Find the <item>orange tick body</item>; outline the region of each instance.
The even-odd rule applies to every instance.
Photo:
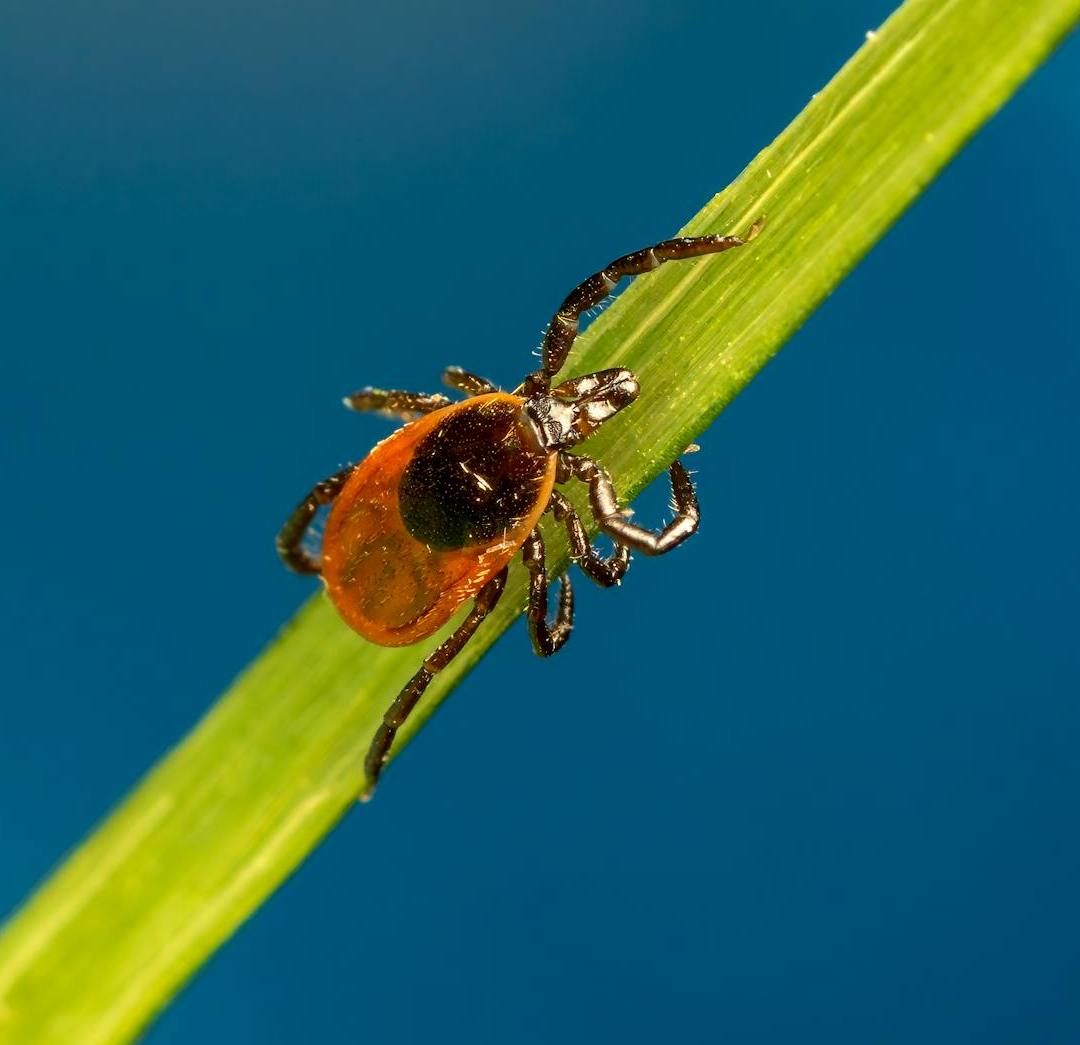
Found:
[[[639,396],[637,376],[623,367],[597,371],[554,384],[575,340],[580,315],[603,301],[622,277],[648,272],[666,262],[721,252],[744,244],[762,229],[761,219],[742,237],[726,235],[678,238],[618,258],[573,289],[552,318],[542,345],[542,365],[509,394],[480,377],[452,366],[444,374],[445,383],[470,398],[456,403],[441,395],[364,388],[345,399],[349,407],[400,418],[411,422],[377,445],[367,458],[318,483],[294,510],[279,533],[276,546],[285,564],[297,572],[320,575],[339,614],[360,635],[383,646],[409,645],[433,634],[470,598],[473,606],[445,641],[425,657],[419,669],[390,706],[372,740],[365,762],[369,798],[389,755],[398,731],[436,674],[458,655],[502,595],[511,561],[519,551],[529,579],[527,616],[533,648],[543,657],[555,653],[572,631],[574,602],[569,575],[560,576],[557,608],[548,619],[549,582],[540,517],[547,511],[564,527],[572,561],[594,582],[607,588],[620,582],[628,567],[631,549],[654,557],[675,548],[698,529],[699,509],[693,483],[680,462],[670,466],[674,519],[656,531],[629,521],[603,465],[571,449]],[[590,515],[614,546],[608,556],[596,548],[574,506],[554,486],[574,480],[588,486]],[[331,505],[320,552],[306,546],[309,528],[320,508]]]
[[[441,408],[402,428],[381,443],[352,472],[333,504],[323,536],[322,573],[330,597],[345,621],[368,640],[387,646],[408,645],[432,634],[503,569],[520,548],[546,508],[554,483],[557,456],[538,447],[523,418],[523,398],[505,393],[491,393]]]

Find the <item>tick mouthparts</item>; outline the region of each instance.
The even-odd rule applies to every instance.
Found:
[[[561,401],[549,393],[528,398],[521,409],[528,437],[535,438],[537,448],[547,454],[581,439],[576,429],[581,410],[580,404]]]

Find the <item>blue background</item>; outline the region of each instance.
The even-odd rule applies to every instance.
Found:
[[[1080,225],[1080,40],[1073,39],[981,134],[704,438],[698,467],[705,521],[699,538],[664,563],[638,562],[618,595],[580,586],[579,633],[555,662],[533,658],[520,625],[489,656],[396,767],[375,804],[353,814],[188,987],[147,1036],[156,1045],[192,1042],[1075,1042],[1080,1039],[1080,723],[1077,241]],[[610,257],[669,235],[774,136],[887,14],[891,1],[712,3],[391,3],[9,3],[0,17],[0,440],[4,691],[0,735],[0,909],[9,910],[191,724],[312,588],[276,563],[271,537],[306,486],[381,438],[385,424],[343,412],[338,396],[364,383],[435,390],[440,367],[457,362],[512,384],[562,293]],[[592,692],[589,665],[603,655],[611,685]],[[656,750],[662,771],[641,775]]]

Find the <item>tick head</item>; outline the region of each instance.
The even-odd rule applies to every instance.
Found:
[[[536,435],[538,444],[548,453],[573,445],[589,435],[604,422],[636,399],[640,390],[636,376],[627,369],[615,368],[584,375],[567,381],[552,390],[529,397],[522,409]]]

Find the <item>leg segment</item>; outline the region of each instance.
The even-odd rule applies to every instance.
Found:
[[[338,495],[355,467],[351,465],[317,484],[312,490],[295,508],[277,535],[276,542],[278,554],[287,567],[300,574],[319,574],[322,560],[305,549],[302,542],[319,507],[330,504]]]
[[[619,583],[628,568],[630,555],[628,546],[616,540],[614,554],[606,558],[592,545],[583,524],[572,504],[560,493],[554,491],[551,496],[549,509],[557,520],[563,523],[566,529],[571,558],[575,563],[589,578],[602,587],[609,587]]]
[[[343,398],[343,403],[350,409],[360,412],[375,412],[387,417],[410,420],[450,405],[451,401],[444,395],[378,389],[367,387]]]
[[[495,392],[499,389],[491,382],[484,378],[456,366],[452,366],[445,369],[442,376],[443,383],[449,387],[465,393],[470,396],[476,396]]]
[[[592,511],[602,531],[617,541],[650,556],[660,555],[679,545],[698,529],[700,511],[694,486],[689,474],[679,461],[674,462],[669,469],[672,493],[672,507],[676,517],[662,530],[653,531],[630,522],[619,510],[618,499],[609,475],[598,463],[582,456],[563,454],[573,475],[588,484]]]
[[[664,241],[654,246],[619,257],[603,269],[585,280],[570,292],[552,319],[542,345],[543,367],[526,381],[526,395],[548,389],[551,379],[562,367],[577,334],[580,315],[601,302],[611,293],[621,278],[649,272],[667,261],[687,259],[720,252],[742,245],[754,238],[763,226],[763,219],[758,219],[743,237],[714,235],[698,237],[682,237]]]
[[[552,655],[562,647],[570,636],[573,625],[573,592],[569,577],[565,574],[560,577],[559,601],[554,624],[548,622],[548,578],[546,569],[544,542],[539,528],[532,531],[523,544],[522,558],[530,576],[529,599],[527,613],[531,640],[536,653],[544,657]]]
[[[473,607],[458,628],[435,650],[427,657],[420,668],[399,694],[386,713],[374,736],[365,759],[367,786],[360,799],[366,801],[372,797],[398,730],[405,721],[436,674],[448,665],[461,651],[484,619],[497,603],[504,590],[508,571],[505,567],[476,596]]]

